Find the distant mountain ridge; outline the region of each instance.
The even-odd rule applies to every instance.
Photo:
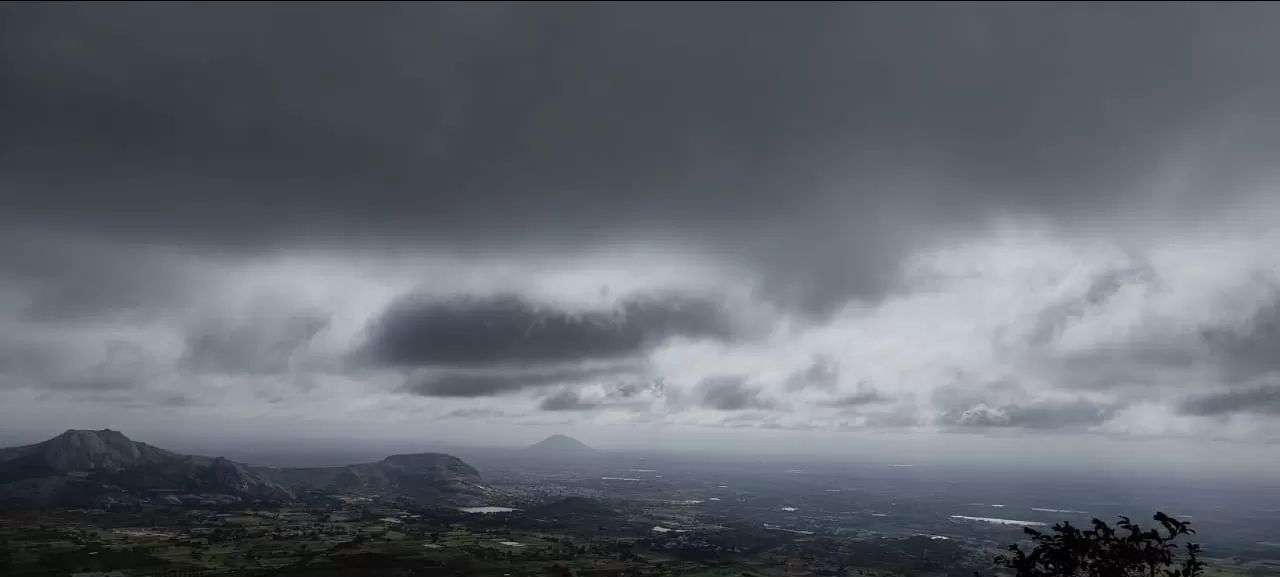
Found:
[[[66,504],[85,505],[120,496],[149,497],[159,492],[227,495],[243,499],[279,501],[296,500],[295,489],[388,491],[417,498],[470,504],[481,501],[486,494],[479,472],[455,456],[439,453],[395,454],[378,462],[337,467],[303,468],[254,467],[228,459],[179,454],[132,440],[119,431],[105,430],[70,430],[40,443],[0,449],[0,504]]]
[[[300,489],[315,489],[333,491],[390,491],[420,499],[445,501],[460,504],[483,503],[487,491],[477,470],[457,457],[441,453],[394,454],[378,462],[332,467],[259,467],[254,470],[264,477]]]
[[[598,451],[576,439],[562,434],[555,434],[520,451],[526,455],[553,458],[580,458],[598,455]]]

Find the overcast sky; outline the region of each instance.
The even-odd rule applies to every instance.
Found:
[[[428,4],[4,3],[0,8],[0,426],[12,436],[108,425],[162,445],[166,437],[444,439],[475,444],[521,444],[550,431],[569,431],[603,447],[718,446],[742,442],[855,445],[876,439],[937,448],[979,446],[974,439],[1048,439],[1113,444],[1140,438],[1222,440],[1244,455],[1274,455],[1280,436],[1280,96],[1280,7],[1269,4]]]

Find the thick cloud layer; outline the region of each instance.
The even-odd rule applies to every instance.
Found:
[[[153,242],[191,242],[243,248],[348,240],[384,245],[394,239],[418,239],[449,246],[562,247],[602,238],[689,239],[698,249],[752,262],[770,273],[761,289],[778,301],[825,313],[851,295],[877,294],[891,287],[894,262],[940,229],[975,223],[992,211],[1048,212],[1079,219],[1140,200],[1128,193],[1172,154],[1191,154],[1197,178],[1234,178],[1276,140],[1272,27],[1278,11],[1266,5],[1080,6],[827,4],[665,5],[265,4],[171,7],[142,4],[10,5],[3,8],[0,60],[0,143],[7,200],[3,219],[29,226],[70,226]],[[1184,202],[1186,209],[1205,208],[1206,198]]]
[[[604,310],[571,311],[530,302],[514,294],[491,297],[419,302],[411,299],[390,308],[372,329],[370,348],[374,359],[394,365],[481,366],[499,364],[530,364],[631,357],[642,353],[672,337],[726,339],[735,337],[735,319],[715,301],[678,295],[632,296],[618,303],[603,302]]]
[[[515,426],[650,427],[695,436],[713,427],[800,431],[909,430],[923,435],[1034,430],[1087,434],[1274,440],[1280,303],[1280,181],[1271,162],[1280,148],[1279,10],[1272,5],[791,4],[112,4],[9,4],[0,6],[0,371],[0,423],[106,418],[107,423],[59,422],[56,430],[152,420],[258,423],[284,431],[315,419],[413,436],[473,420]]]

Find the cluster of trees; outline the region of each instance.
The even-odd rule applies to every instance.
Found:
[[[1157,511],[1153,518],[1161,528],[1144,529],[1126,517],[1121,517],[1115,528],[1095,518],[1090,529],[1080,529],[1068,523],[1057,524],[1047,533],[1025,528],[1034,547],[1025,551],[1018,544],[1010,545],[1008,554],[998,556],[993,560],[996,566],[1013,570],[1017,577],[1201,577],[1206,566],[1199,558],[1201,547],[1194,542],[1178,543],[1181,539],[1195,535],[1189,524]]]

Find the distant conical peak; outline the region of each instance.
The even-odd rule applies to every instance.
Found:
[[[545,450],[584,452],[590,452],[595,450],[578,440],[563,434],[555,434],[527,448],[533,450]]]

